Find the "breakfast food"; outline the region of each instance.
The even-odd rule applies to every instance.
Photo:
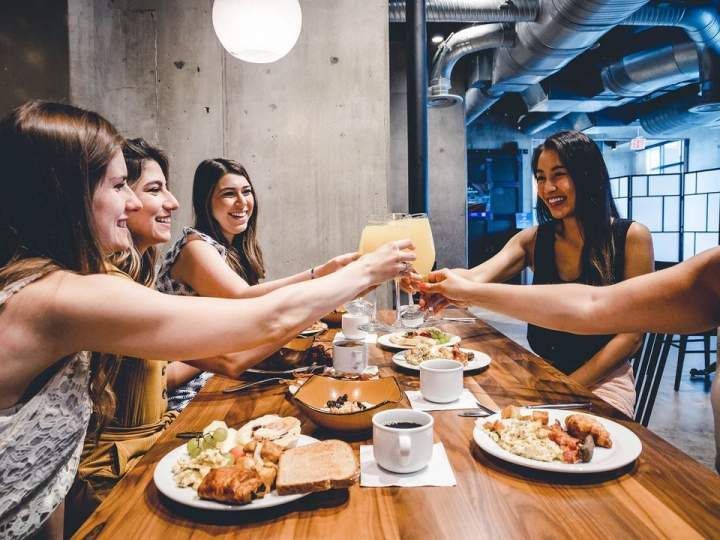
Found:
[[[390,342],[402,346],[414,347],[421,344],[434,345],[441,345],[447,343],[452,336],[435,327],[430,327],[419,330],[412,330],[391,334],[389,338]]]
[[[256,497],[263,483],[255,469],[232,465],[213,469],[206,475],[197,489],[199,498],[234,504],[248,504]]]
[[[345,442],[338,440],[328,440],[290,449],[284,452],[280,458],[279,469],[276,485],[277,493],[282,495],[320,491],[349,487],[355,483],[359,475],[358,463],[352,448]]]
[[[335,414],[346,414],[363,411],[373,406],[373,404],[368,402],[354,401],[350,401],[347,394],[343,394],[334,400],[328,400],[325,407],[320,408],[324,411]]]
[[[301,425],[299,419],[292,417],[281,417],[277,415],[265,415],[247,423],[238,430],[237,435],[237,442],[242,445],[248,444],[251,440],[261,441],[268,440],[273,442],[282,448],[286,448],[297,441],[301,430]]]
[[[598,422],[589,416],[582,414],[574,414],[567,417],[565,422],[567,427],[568,433],[575,437],[582,438],[586,438],[589,434],[593,439],[595,444],[600,447],[611,448],[612,444],[608,431]]]
[[[597,420],[586,415],[578,414],[569,415],[565,420],[566,429],[557,419],[551,426],[547,411],[533,411],[529,414],[525,409],[509,405],[501,411],[500,419],[493,422],[485,422],[481,428],[503,449],[520,456],[545,462],[558,461],[570,464],[581,462],[588,462],[593,458],[595,446],[610,448],[612,444],[609,433]]]
[[[286,446],[296,441],[299,435],[300,421],[293,417],[282,418],[276,415],[268,415],[247,423],[238,430],[229,427],[222,421],[214,421],[205,428],[201,436],[189,440],[186,446],[188,455],[181,457],[172,467],[173,478],[178,487],[189,487],[197,490],[199,498],[237,504],[247,504],[253,499],[262,497],[273,489],[280,457]]]
[[[296,418],[267,415],[251,421],[236,430],[228,427],[223,421],[214,421],[203,430],[202,434],[187,442],[187,455],[183,452],[171,469],[173,479],[179,488],[192,488],[200,499],[220,502],[225,504],[246,505],[273,492],[282,495],[310,492],[351,486],[358,478],[358,465],[353,450],[348,444],[338,440],[325,441],[287,449],[298,439],[300,423]]]
[[[421,343],[421,344],[407,351],[404,356],[405,361],[410,364],[419,366],[423,361],[440,358],[445,359],[450,359],[459,361],[465,365],[472,360],[474,356],[473,352],[467,350],[463,351],[457,344],[452,346],[440,346]]]

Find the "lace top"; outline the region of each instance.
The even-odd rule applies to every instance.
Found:
[[[172,278],[170,272],[184,246],[188,243],[188,236],[194,235],[213,246],[224,259],[227,254],[227,248],[208,235],[189,227],[184,227],[182,235],[167,253],[159,270],[156,285],[157,290],[164,293],[186,296],[198,296],[197,292],[188,285]],[[168,410],[182,411],[199,391],[213,374],[209,372],[202,372],[191,380],[168,393]]]
[[[0,538],[23,538],[38,530],[63,500],[74,480],[92,407],[88,392],[89,370],[89,353],[81,352],[62,360],[60,368],[40,390],[28,401],[0,411],[0,472]],[[37,274],[11,284],[0,291],[0,307],[14,294],[44,274]]]

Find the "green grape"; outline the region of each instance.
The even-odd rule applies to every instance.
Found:
[[[207,433],[203,435],[203,447],[204,449],[215,448],[216,444],[216,440],[212,433]]]
[[[193,438],[187,441],[187,450],[190,457],[193,458],[197,457],[201,451],[200,442],[200,438]]]
[[[227,429],[220,427],[216,429],[215,429],[212,434],[214,438],[217,442],[222,442],[226,440],[228,435]]]

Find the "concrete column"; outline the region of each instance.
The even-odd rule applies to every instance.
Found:
[[[463,106],[458,105],[445,109],[428,109],[429,211],[436,251],[437,267],[467,267],[467,183],[466,142]],[[407,211],[408,204],[407,189],[407,124],[404,47],[399,43],[392,43],[390,49],[390,83],[391,181],[388,186],[388,197],[392,211],[401,212]]]

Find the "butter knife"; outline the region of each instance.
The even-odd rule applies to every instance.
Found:
[[[287,379],[283,377],[271,377],[273,378],[264,379],[257,381],[223,389],[223,393],[229,393],[238,392],[272,383],[276,383]]]

